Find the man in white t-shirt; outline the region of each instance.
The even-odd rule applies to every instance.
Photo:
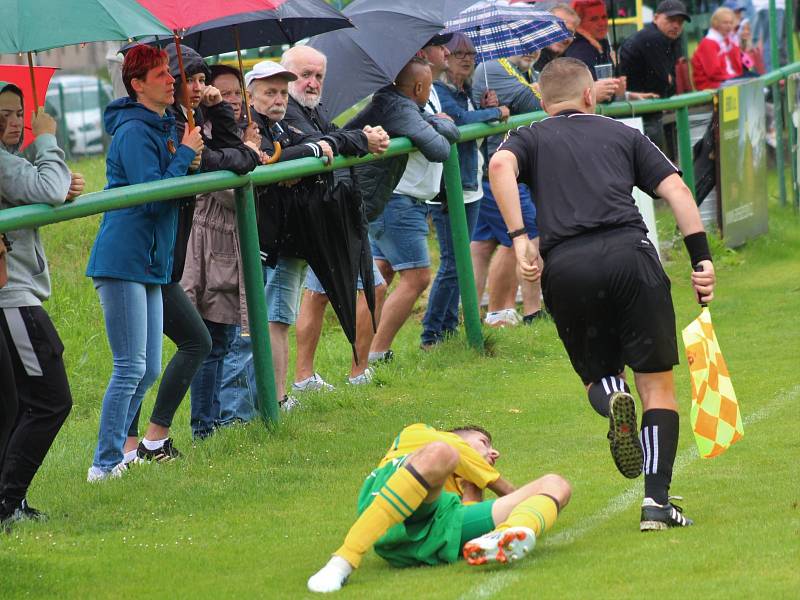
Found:
[[[428,225],[427,221],[428,209],[426,203],[440,193],[443,168],[441,163],[430,162],[421,153],[417,152],[410,155],[402,178],[394,190],[382,215],[370,223],[370,236],[373,256],[386,282],[390,284],[396,273],[400,275],[398,285],[388,297],[383,307],[378,328],[369,353],[370,362],[390,359],[392,355],[390,348],[396,334],[411,314],[414,304],[430,283],[430,258],[427,245]],[[444,45],[452,39],[452,34],[435,36],[416,54],[430,63],[432,79],[436,81],[446,69],[449,51]],[[435,89],[431,88],[429,99],[423,109],[426,113],[453,121],[443,112]]]

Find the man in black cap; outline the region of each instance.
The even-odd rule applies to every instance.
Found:
[[[627,89],[634,92],[654,93],[661,97],[669,97],[675,93],[675,64],[682,54],[681,36],[685,22],[692,21],[682,0],[662,0],[655,10],[653,22],[626,40],[620,50],[619,66],[621,75],[627,76]],[[645,133],[655,143],[663,149],[665,145],[661,113],[651,113],[644,116]]]

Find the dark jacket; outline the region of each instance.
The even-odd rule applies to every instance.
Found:
[[[560,56],[547,48],[542,48],[539,58],[534,65],[533,68],[536,72],[541,72],[546,65],[550,62],[556,58]]]
[[[564,53],[564,56],[578,59],[585,63],[589,68],[592,74],[593,79],[598,80],[594,68],[596,65],[609,64],[613,64],[610,43],[605,39],[599,41],[602,51],[598,52],[596,48],[580,33],[576,33],[574,40]]]
[[[284,121],[289,125],[305,133],[315,132],[323,134],[335,142],[338,154],[352,156],[363,156],[369,153],[366,135],[359,129],[343,129],[333,124],[323,104],[319,104],[315,109],[306,108],[299,104],[294,98],[290,97],[288,106]]]
[[[471,91],[470,87],[465,84],[463,91],[457,89],[453,86],[437,80],[434,84],[444,113],[452,117],[457,126],[473,123],[486,122],[499,119],[501,115],[500,108],[475,109],[470,99]],[[458,143],[458,152],[462,184],[464,190],[474,191],[478,189],[477,178],[478,156],[478,146],[475,140]]]
[[[107,277],[151,284],[164,284],[170,282],[178,215],[177,200],[149,203],[104,213],[88,262],[87,275],[93,277]],[[192,149],[181,144],[176,132],[174,116],[160,116],[127,96],[111,102],[104,112],[105,129],[112,137],[106,161],[108,188],[113,188],[185,175],[195,155]]]
[[[458,140],[459,134],[457,126],[451,121],[427,114],[407,96],[398,91],[393,84],[377,91],[368,105],[355,117],[345,125],[345,129],[362,129],[365,125],[380,126],[392,137],[409,137],[412,142],[430,162],[443,162],[448,158],[450,151],[450,144]],[[380,216],[392,192],[402,178],[408,158],[407,154],[360,165],[354,168],[364,201],[368,219],[371,221]]]
[[[682,53],[680,39],[672,40],[659,31],[655,24],[651,23],[631,37],[627,39],[621,47],[619,64],[620,74],[627,76],[627,89],[631,91],[655,93],[662,97],[668,97],[675,94],[675,65]]]

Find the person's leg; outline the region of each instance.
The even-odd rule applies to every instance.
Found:
[[[444,321],[442,327],[444,336],[446,337],[455,333],[458,327],[459,321],[459,306],[461,298],[460,295],[461,290],[457,272],[455,257],[455,249],[453,249],[453,266],[454,286],[449,305],[446,309]],[[480,201],[476,201],[465,204],[465,213],[467,224],[467,231],[471,233],[475,228],[479,212],[480,205]]]
[[[443,212],[441,205],[429,205],[429,210],[436,232],[440,255],[440,264],[429,294],[427,307],[423,320],[423,330],[421,336],[421,345],[425,347],[441,342],[444,336],[445,324],[449,317],[449,313],[454,299],[457,308],[458,300],[458,283],[451,229],[448,214]],[[450,323],[451,329],[455,327]]]
[[[339,590],[354,569],[358,568],[364,555],[392,526],[405,520],[423,503],[433,503],[439,498],[445,481],[453,473],[459,462],[459,452],[445,442],[433,442],[412,454],[386,481],[374,494],[374,499],[360,515],[348,532],[342,545],[326,565],[307,581],[310,591],[327,592]]]
[[[0,494],[7,505],[16,505],[35,519],[39,513],[27,508],[23,501],[30,485],[72,407],[72,398],[63,359],[64,347],[55,328],[46,311],[40,306],[28,307],[2,309],[0,319],[0,335],[6,339],[11,356],[19,402],[17,419],[6,445],[5,457],[0,475]]]
[[[188,390],[195,374],[211,350],[212,341],[208,330],[197,310],[178,283],[172,283],[162,286],[163,316],[163,333],[176,344],[177,350],[165,369],[160,383],[149,425],[144,438],[152,442],[169,439],[169,432],[175,413]]]
[[[470,245],[470,251],[473,267],[473,274],[475,279],[478,302],[481,303],[485,292],[490,262],[493,254],[497,246],[497,242],[492,240],[483,240],[481,241],[472,241]]]
[[[223,426],[238,420],[247,422],[255,418],[256,412],[257,394],[253,361],[251,339],[249,335],[245,336],[241,335],[241,327],[235,326],[232,335],[233,339],[230,350],[226,355],[223,362],[219,400],[219,423]]]
[[[516,268],[516,257],[513,248],[499,245],[490,263],[488,274],[489,302],[488,311],[495,312],[509,308],[514,309],[516,305],[516,294],[518,283]]]
[[[17,386],[15,380],[11,354],[8,348],[4,332],[0,329],[0,379],[3,383],[0,387],[0,472],[2,472],[6,447],[12,431],[16,424],[18,412]],[[1,311],[0,319],[3,319]]]
[[[328,298],[321,284],[311,269],[308,269],[305,284],[306,289],[303,296],[296,324],[296,346],[297,352],[293,390],[300,391],[322,389],[328,389],[322,383],[318,384],[314,368],[314,358],[322,330],[325,312],[328,302]]]
[[[396,287],[386,300],[382,309],[381,320],[378,326],[378,330],[372,342],[370,353],[384,353],[388,351],[397,333],[411,314],[414,304],[430,283],[430,271],[428,267],[406,269],[400,272],[400,279]]]
[[[491,507],[491,516],[494,526],[492,530],[466,542],[463,550],[464,556],[470,565],[479,565],[491,562],[505,563],[520,559],[532,550],[536,539],[553,527],[559,513],[569,502],[571,495],[571,487],[563,477],[553,474],[548,474],[494,501]],[[480,517],[484,511],[482,506],[475,506],[477,510],[465,511],[464,533],[471,529],[476,533],[487,526],[486,519],[481,522],[471,522],[470,515],[474,514]]]
[[[212,434],[218,418],[220,414],[214,412],[214,404],[221,382],[218,378],[223,360],[229,349],[231,343],[230,334],[231,325],[204,320],[206,326],[212,341],[211,350],[196,373],[190,385],[191,422],[192,436],[196,438],[204,438]]]
[[[141,403],[141,397],[135,399],[136,393],[142,393],[140,385],[147,371],[148,316],[148,286],[139,283],[113,279],[95,278],[95,284],[103,311],[108,339],[113,358],[113,367],[111,377],[103,399],[99,425],[98,443],[89,475],[90,480],[101,479],[123,461],[123,446],[127,431],[126,422],[131,406]]]
[[[357,298],[356,315],[356,351],[360,362],[352,360],[349,376],[350,384],[362,382],[360,378],[367,370],[369,363],[368,358],[371,345],[375,335],[373,327],[372,316],[363,293],[359,293]],[[375,286],[375,321],[379,324],[387,287],[385,283]],[[369,375],[364,377],[369,380]]]
[[[269,329],[273,362],[274,376],[277,396],[280,401],[286,397],[286,385],[288,372],[289,342],[288,334],[290,325],[296,321],[300,302],[300,293],[306,269],[306,262],[300,259],[280,257],[275,269],[269,268],[265,269],[265,288],[267,297]]]
[[[518,274],[518,281],[522,291],[523,309],[523,323],[530,323],[535,319],[541,316],[541,285],[540,280],[535,282],[524,281]],[[539,246],[539,234],[536,221],[536,209],[529,190],[527,186],[520,184],[519,189],[523,222],[528,231],[527,235],[532,240],[538,252]],[[511,245],[511,240],[505,234],[503,244]],[[539,261],[539,268],[543,269],[543,263],[540,256]]]

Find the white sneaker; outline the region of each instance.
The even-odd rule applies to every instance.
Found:
[[[374,375],[374,371],[371,367],[367,367],[364,372],[354,377],[348,377],[348,381],[350,385],[364,385],[369,384],[373,381]]]
[[[112,478],[118,478],[122,476],[128,468],[125,463],[120,463],[109,471],[104,471],[97,467],[93,466],[88,470],[87,477],[87,482],[97,482],[106,480]]]
[[[493,531],[467,542],[463,549],[463,556],[470,565],[480,565],[492,562],[504,564],[518,560],[524,557],[534,548],[536,539],[533,530],[526,527],[519,526],[509,528],[499,531]]]
[[[301,403],[298,399],[294,397],[289,395],[285,395],[282,400],[278,402],[280,410],[284,412],[289,412],[293,410],[297,409],[301,407]]]
[[[335,389],[334,386],[324,381],[324,380],[318,373],[314,373],[313,375],[299,382],[292,383],[292,391],[300,393],[314,391],[331,391]]]
[[[494,327],[516,326],[522,322],[522,318],[514,307],[497,311],[488,312],[484,320],[484,324]]]
[[[309,578],[307,585],[309,590],[313,592],[324,593],[332,592],[340,590],[345,583],[352,572],[353,568],[345,559],[334,555],[322,569]]]

